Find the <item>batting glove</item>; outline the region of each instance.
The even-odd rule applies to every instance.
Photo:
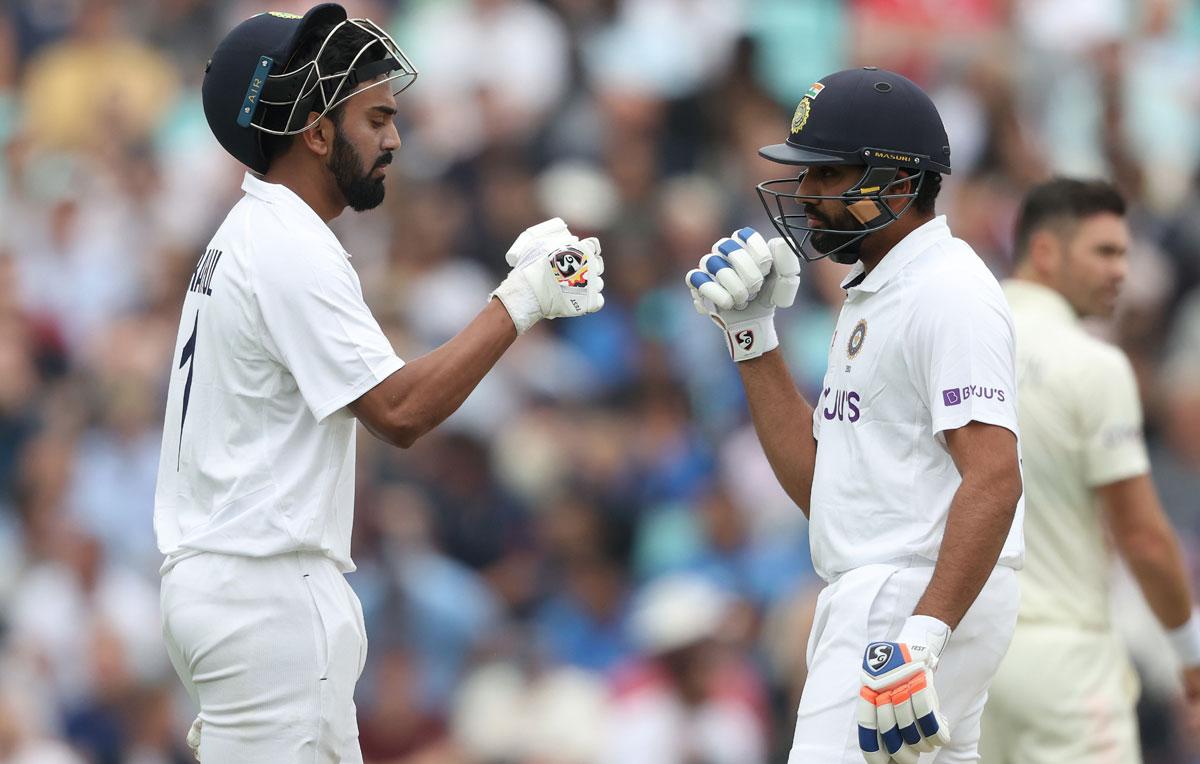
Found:
[[[778,341],[773,319],[775,308],[792,306],[799,283],[799,259],[781,237],[767,241],[754,229],[746,227],[715,243],[710,253],[701,258],[698,268],[688,272],[685,279],[691,291],[694,306],[701,315],[708,315],[725,334],[731,358],[738,362],[755,358],[777,347]]]
[[[916,764],[920,754],[950,742],[949,726],[941,713],[933,681],[935,668],[951,633],[950,628],[938,619],[927,616],[911,616],[906,621],[896,642],[875,642],[868,645],[863,658],[862,681],[857,717],[860,748],[868,764]]]
[[[576,316],[597,311],[604,305],[602,272],[604,268],[599,241],[594,238],[580,240],[572,234],[561,219],[554,218],[525,230],[512,245],[505,257],[512,270],[491,296],[499,298],[509,313],[520,335],[540,319]]]

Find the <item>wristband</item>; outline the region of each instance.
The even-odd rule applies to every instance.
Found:
[[[1185,667],[1200,666],[1200,611],[1194,611],[1188,621],[1180,627],[1167,631],[1167,636],[1177,656]]]

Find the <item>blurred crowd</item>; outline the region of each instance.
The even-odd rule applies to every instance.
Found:
[[[399,99],[402,140],[383,207],[362,216],[347,212],[332,225],[353,257],[370,304],[402,357],[415,357],[448,339],[474,315],[503,274],[503,253],[520,230],[553,214],[604,243],[607,306],[595,316],[541,325],[520,340],[455,416],[407,452],[361,437],[352,583],[363,603],[372,647],[357,694],[362,746],[368,764],[746,764],[787,759],[815,591],[803,517],[777,486],[749,425],[740,386],[717,331],[693,310],[681,277],[716,239],[745,224],[770,232],[753,185],[781,173],[755,150],[783,139],[795,101],[822,74],[867,63],[907,74],[934,95],[950,133],[954,165],[938,207],[1000,277],[1010,271],[1010,227],[1023,190],[1054,173],[1113,178],[1131,199],[1136,245],[1118,319],[1097,327],[1131,355],[1140,376],[1157,484],[1193,567],[1200,574],[1200,87],[1200,8],[1184,0],[352,0],[346,7],[389,28],[422,74]],[[161,764],[189,761],[183,738],[193,712],[161,648],[152,507],[167,378],[187,277],[239,191],[242,170],[210,137],[198,96],[206,59],[222,34],[258,10],[306,11],[307,2],[247,0],[7,0],[0,18],[0,764]],[[1200,762],[1173,722],[1177,688],[1154,624],[1128,583],[1116,588],[1143,679],[1143,743],[1150,764]],[[845,268],[825,261],[806,267],[801,300],[781,317],[781,342],[799,383],[812,401],[821,380]]]

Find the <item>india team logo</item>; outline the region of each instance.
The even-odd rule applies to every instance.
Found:
[[[812,102],[820,93],[824,88],[823,83],[817,82],[812,85],[801,99],[794,114],[791,124],[791,134],[799,133],[805,125],[810,114]]]
[[[852,359],[860,352],[865,341],[867,330],[867,321],[864,319],[860,319],[852,332],[848,342],[847,349],[848,357]]]
[[[566,247],[554,254],[553,263],[558,280],[568,286],[577,287],[587,286],[588,282],[586,276],[588,268],[587,263],[587,256],[581,251],[572,247]]]
[[[800,100],[793,117],[791,124],[791,134],[797,134],[802,130],[806,123],[810,113],[811,107],[810,99],[806,96]]]

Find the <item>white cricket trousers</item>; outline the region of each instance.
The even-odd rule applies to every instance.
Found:
[[[318,553],[291,553],[263,559],[204,553],[180,561],[162,576],[161,593],[164,637],[172,663],[198,708],[201,725],[199,756],[203,764],[361,764],[353,690],[365,662],[366,642],[361,605],[333,561]]]
[[[890,565],[867,565],[844,574],[820,593],[807,651],[808,674],[799,706],[797,724],[789,764],[865,764],[858,744],[856,708],[860,688],[863,652],[870,641],[894,640],[928,585],[933,572],[932,565],[902,568]],[[1012,639],[1019,604],[1016,571],[1006,567],[997,567],[949,640],[935,673],[934,685],[951,731],[951,744],[921,756],[920,764],[972,764],[979,761],[980,718],[987,696],[988,686]]]

